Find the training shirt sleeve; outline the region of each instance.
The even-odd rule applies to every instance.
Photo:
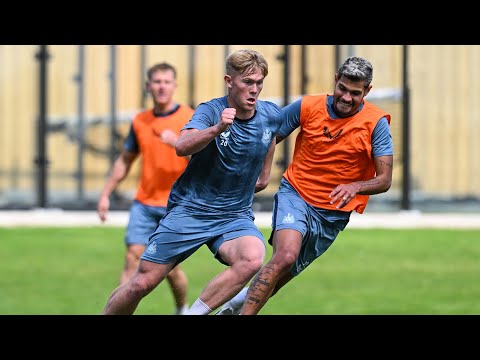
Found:
[[[139,152],[139,148],[135,132],[133,127],[133,123],[132,123],[128,134],[124,142],[124,149],[130,152],[134,152],[135,153]]]
[[[285,138],[297,128],[300,126],[300,117],[301,103],[301,99],[299,99],[294,102],[286,106],[281,109],[281,117],[283,122],[278,132],[279,135]]]
[[[218,122],[220,118],[217,110],[213,107],[205,103],[200,103],[197,107],[192,117],[188,123],[184,126],[182,130],[187,129],[194,129],[203,130],[212,126]]]
[[[372,134],[372,151],[373,157],[376,157],[389,155],[393,155],[393,143],[389,125],[386,117],[382,117],[376,125]]]

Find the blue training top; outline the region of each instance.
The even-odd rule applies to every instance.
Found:
[[[193,154],[187,168],[174,184],[170,194],[167,211],[175,205],[182,205],[195,210],[200,210],[202,214],[209,213],[240,213],[251,210],[254,196],[255,186],[269,148],[281,124],[280,107],[272,102],[257,100],[255,113],[253,117],[247,120],[240,120],[236,118],[231,126],[213,140],[203,149],[197,153]],[[199,104],[193,116],[183,129],[195,129],[202,130],[217,124],[221,118],[222,111],[228,107],[227,96]]]

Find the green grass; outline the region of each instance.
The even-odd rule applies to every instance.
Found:
[[[463,315],[480,314],[480,287],[477,282],[480,271],[480,230],[399,229],[347,229],[339,235],[336,241],[326,253],[314,262],[298,277],[288,284],[266,304],[259,314],[312,314],[327,315],[424,314]],[[123,240],[124,228],[99,226],[75,228],[0,228],[0,294],[0,315],[99,315],[110,293],[117,285],[123,261],[124,247]],[[189,299],[192,303],[209,280],[225,268],[215,260],[207,248],[203,247],[182,264],[190,280]],[[172,314],[173,300],[166,280],[141,302],[135,314]],[[271,249],[269,245],[266,259],[270,259]],[[262,229],[266,237],[270,230]]]

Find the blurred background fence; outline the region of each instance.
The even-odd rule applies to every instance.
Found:
[[[142,109],[151,105],[144,86],[146,69],[155,63],[164,61],[171,62],[178,70],[178,87],[175,99],[195,107],[201,102],[224,95],[226,91],[223,80],[225,56],[236,49],[249,48],[260,51],[269,60],[269,73],[260,99],[273,101],[282,106],[297,99],[303,94],[333,93],[335,69],[351,54],[368,58],[374,66],[373,88],[367,98],[392,114],[391,128],[394,142],[394,177],[391,191],[371,198],[368,211],[420,210],[425,211],[480,211],[480,69],[480,46],[474,45],[195,45],[0,45],[0,209],[56,208],[86,210],[95,209],[97,199],[114,159],[120,150],[133,116]],[[293,152],[294,136],[278,145],[270,186],[255,197],[255,210],[271,210],[272,196]],[[139,174],[139,161],[128,178],[119,186],[112,199],[112,209],[127,209],[135,192]]]

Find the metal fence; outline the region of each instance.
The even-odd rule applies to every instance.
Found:
[[[179,85],[176,98],[195,107],[198,103],[225,94],[223,76],[225,55],[238,48],[253,48],[263,53],[269,62],[270,71],[261,97],[283,105],[305,94],[332,92],[335,70],[348,55],[356,54],[368,58],[374,66],[373,89],[367,98],[392,114],[391,126],[395,149],[394,164],[394,181],[390,192],[373,197],[368,207],[372,211],[391,211],[415,209],[433,211],[479,211],[480,183],[479,107],[480,77],[477,65],[480,58],[480,46],[323,45],[39,45],[0,45],[0,76],[2,89],[0,97],[0,147],[3,155],[0,161],[0,208],[11,209],[35,208],[94,209],[107,174],[119,150],[134,114],[150,104],[144,89],[145,69],[156,62],[169,61],[177,67]],[[282,174],[291,157],[294,141],[293,137],[278,146],[270,186],[255,197],[255,208],[268,210]],[[112,208],[126,209],[136,190],[139,164],[136,164],[127,180],[121,184],[112,199]]]

